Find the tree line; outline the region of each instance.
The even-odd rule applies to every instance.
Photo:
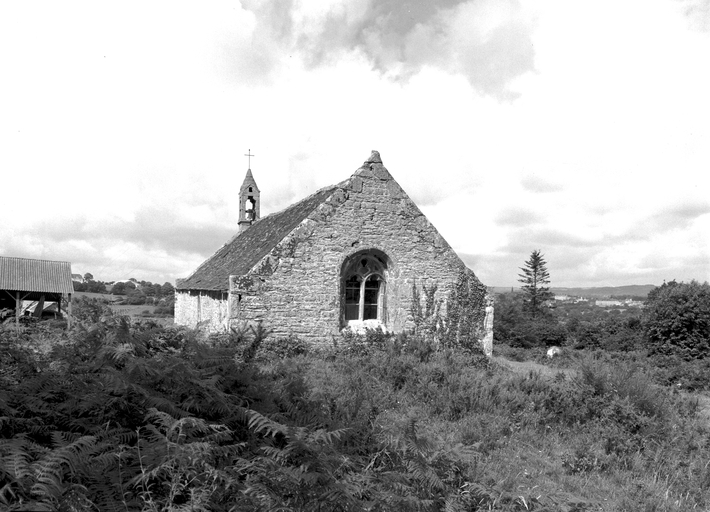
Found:
[[[647,350],[652,355],[676,356],[686,360],[710,358],[710,284],[693,280],[689,283],[670,281],[651,291],[645,301],[644,310],[622,308],[606,310],[582,305],[564,305],[554,308],[549,307],[553,295],[549,290],[550,276],[545,259],[539,250],[535,250],[521,268],[520,281],[523,286],[519,294],[501,294],[497,296],[494,340],[516,347],[527,348],[538,346],[570,346],[578,349],[635,350]]]
[[[132,305],[152,304],[157,305],[169,305],[173,303],[175,290],[173,285],[168,282],[162,284],[131,278],[127,281],[113,282],[114,281],[106,282],[99,280],[95,280],[91,273],[87,273],[83,276],[84,282],[73,281],[74,291],[79,292],[99,293],[123,296],[122,302]]]

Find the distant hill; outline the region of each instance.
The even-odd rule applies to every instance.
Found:
[[[656,285],[632,285],[613,287],[604,287],[572,288],[552,287],[551,290],[555,295],[566,295],[588,297],[634,296],[646,297],[650,291],[656,287]],[[497,293],[505,293],[511,291],[511,287],[493,287],[493,291]],[[520,287],[515,287],[513,291],[520,291]]]

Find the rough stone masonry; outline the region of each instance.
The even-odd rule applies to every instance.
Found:
[[[245,324],[262,323],[278,336],[294,335],[314,343],[328,343],[346,327],[357,330],[379,326],[390,332],[400,332],[413,328],[413,287],[436,289],[435,301],[441,301],[444,311],[451,306],[452,296],[460,299],[462,287],[472,300],[467,300],[464,313],[475,323],[470,333],[483,343],[485,337],[485,351],[490,354],[492,339],[485,324],[486,290],[385,168],[378,152],[374,152],[348,180],[320,190],[283,211],[258,219],[259,204],[254,205],[248,227],[240,217],[242,230],[186,279],[177,281],[175,322],[179,324],[217,330]],[[241,192],[257,188],[250,169]]]

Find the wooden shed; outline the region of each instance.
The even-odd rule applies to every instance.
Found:
[[[22,308],[22,301],[29,300],[39,302],[35,308],[35,314],[39,317],[44,310],[44,302],[57,302],[57,309],[61,314],[61,302],[63,297],[67,298],[68,307],[67,316],[71,322],[71,297],[73,293],[71,266],[70,262],[41,260],[0,256],[0,308],[15,309],[15,316],[18,323]]]

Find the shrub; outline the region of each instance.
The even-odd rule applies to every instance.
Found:
[[[155,307],[154,312],[155,315],[174,316],[174,304],[170,305],[160,305]]]
[[[294,335],[290,335],[284,338],[268,338],[261,342],[258,352],[258,358],[261,360],[269,360],[275,358],[283,359],[297,356],[307,354],[309,350],[309,344],[298,337]]]
[[[78,297],[73,300],[72,314],[75,320],[91,324],[95,324],[99,323],[102,317],[112,316],[113,314],[106,301],[98,299],[82,297]]]
[[[701,284],[696,281],[686,283],[671,281],[651,291],[646,302],[646,333],[654,351],[660,354],[676,354],[686,359],[698,359],[710,356],[710,285],[706,282]]]
[[[649,362],[654,368],[654,379],[658,384],[666,386],[671,386],[676,389],[681,389],[693,391],[706,391],[710,390],[710,358],[686,360],[677,355],[667,355],[655,354],[650,357]]]
[[[659,483],[651,497],[666,495],[658,510],[707,509],[710,476],[706,426],[691,422],[700,405],[652,385],[646,372],[629,364],[642,360],[638,354],[583,356],[575,378],[548,379],[535,372],[519,375],[500,368],[486,358],[459,348],[442,348],[425,336],[370,333],[327,352],[302,353],[299,339],[273,340],[266,329],[236,330],[207,337],[191,330],[103,315],[97,323],[81,322],[68,333],[51,333],[45,324],[23,329],[0,325],[0,347],[8,357],[0,359],[0,507],[11,509],[78,510],[349,510],[574,510],[600,508],[571,495],[623,495]],[[55,340],[51,362],[26,347],[37,335]],[[630,506],[620,508],[610,501],[608,509],[641,510]],[[539,467],[539,480],[529,468]],[[358,351],[343,348],[356,342]],[[272,363],[252,362],[263,357]],[[649,511],[652,499],[642,502]]]
[[[601,360],[587,357],[581,359],[578,365],[575,383],[579,386],[588,390],[591,396],[601,398],[601,402],[595,405],[596,409],[590,410],[590,414],[597,417],[615,416],[620,411],[616,409],[619,400],[627,400],[630,407],[634,410],[636,415],[654,419],[657,424],[662,423],[669,415],[669,403],[666,395],[644,372],[640,367],[630,367],[626,365],[617,365]],[[647,421],[637,418],[629,421],[640,423]],[[615,421],[627,422],[615,417]]]
[[[534,321],[522,321],[507,332],[508,342],[512,347],[530,348],[535,347],[561,346],[565,344],[567,335],[566,329],[560,325],[553,319],[547,318]]]

